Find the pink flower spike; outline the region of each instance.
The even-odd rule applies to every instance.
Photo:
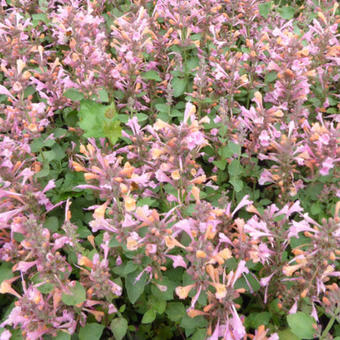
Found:
[[[298,302],[296,299],[293,305],[290,309],[288,313],[291,314],[295,314],[297,312]]]
[[[252,204],[254,202],[249,200],[248,201],[249,195],[245,195],[240,202],[236,207],[233,212],[231,216],[233,217],[235,213],[239,210],[244,207]]]
[[[191,118],[191,116],[195,114],[196,110],[196,107],[192,104],[189,102],[186,105],[186,106],[184,114],[184,119],[183,121],[185,124],[188,123],[189,118]]]
[[[246,261],[242,260],[239,263],[237,268],[233,276],[233,278],[231,282],[230,286],[233,287],[236,281],[240,278],[243,273],[249,273],[249,271],[247,267],[246,266]]]
[[[219,334],[219,320],[218,320],[213,333],[209,338],[206,339],[208,340],[218,340]]]
[[[219,238],[219,242],[223,243],[227,243],[233,246],[234,245],[231,241],[225,234],[221,233],[218,234]]]
[[[32,267],[37,264],[37,261],[26,262],[24,261],[20,261],[20,262],[15,265],[14,264],[13,270],[15,271],[19,271],[24,273],[30,269]]]
[[[117,309],[113,304],[109,304],[108,309],[108,314],[110,314],[117,313]]]
[[[12,335],[10,331],[6,330],[5,330],[1,333],[0,338],[0,340],[8,340],[10,339]]]
[[[246,334],[246,332],[242,322],[238,314],[234,305],[232,307],[232,311],[233,317],[230,322],[233,328],[233,334],[235,338],[236,339],[241,340]]]
[[[6,95],[12,99],[15,100],[15,99],[12,94],[11,94],[7,88],[1,85],[0,86],[0,94]]]
[[[299,235],[298,234],[302,232],[308,231],[314,234],[315,232],[316,234],[316,230],[310,227],[309,223],[305,220],[300,220],[302,221],[297,222],[293,220],[292,223],[291,227],[289,229],[288,235],[288,239],[290,239],[292,237],[297,237],[298,239]]]
[[[202,288],[202,286],[200,286],[197,292],[193,298],[192,299],[191,304],[187,311],[194,308],[197,301],[200,295]]]
[[[318,323],[319,319],[317,313],[317,311],[313,302],[312,303],[312,310],[311,315]]]
[[[178,255],[165,255],[169,258],[173,260],[173,266],[174,268],[179,267],[187,268],[187,265],[182,256]]]
[[[330,169],[334,168],[334,164],[333,164],[335,160],[329,157],[327,157],[325,161],[322,162],[322,168],[320,170],[320,174],[324,176],[328,175]]]
[[[54,180],[50,180],[45,187],[42,192],[44,193],[54,188],[55,188],[56,185],[55,184]]]

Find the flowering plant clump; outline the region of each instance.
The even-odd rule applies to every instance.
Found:
[[[337,0],[56,0],[0,0],[0,340],[17,339],[38,340],[163,339],[219,340],[340,339],[340,9]]]

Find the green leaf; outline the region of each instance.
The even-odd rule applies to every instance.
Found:
[[[228,167],[228,171],[231,177],[232,176],[240,176],[242,174],[243,170],[242,165],[241,167],[240,161],[235,159],[230,163]]]
[[[49,151],[45,151],[41,153],[44,160],[48,160],[46,161],[50,162],[55,159],[56,159],[57,156],[55,152],[53,151],[55,150],[51,150]]]
[[[228,158],[232,157],[233,153],[232,152],[228,146],[224,146],[222,147],[218,150],[218,154],[221,156],[222,160],[226,160],[224,159]]]
[[[188,82],[186,78],[175,78],[171,81],[173,92],[174,97],[178,97],[180,96],[185,92],[186,88]]]
[[[267,312],[263,312],[257,313],[255,312],[251,314],[246,318],[246,323],[247,327],[252,327],[250,328],[257,329],[260,325],[264,325],[267,326],[269,323],[271,319],[271,313]]]
[[[223,171],[225,169],[227,162],[227,160],[225,159],[220,159],[222,160],[213,161],[213,164],[219,169]]]
[[[170,106],[166,104],[160,103],[161,104],[156,104],[155,107],[158,111],[166,113],[168,113],[170,109]]]
[[[103,137],[103,120],[105,112],[107,108],[101,104],[95,102],[90,100],[82,100],[81,102],[80,109],[78,113],[80,121],[79,120],[79,125],[85,132],[84,136],[87,137],[97,137],[95,138]]]
[[[235,154],[239,156],[240,154],[241,156],[241,147],[240,145],[230,141],[228,143],[228,147],[232,154],[233,155]]]
[[[310,210],[310,211],[312,215],[316,215],[320,213],[322,210],[321,204],[318,202],[316,202],[312,204]]]
[[[147,120],[149,116],[145,114],[141,113],[137,113],[136,115],[138,119],[139,123],[140,122]]]
[[[286,7],[279,8],[278,11],[283,19],[289,20],[293,18],[295,13],[295,9],[294,8],[290,6],[286,6]]]
[[[166,277],[164,276],[159,284],[167,287],[167,290],[165,291],[161,291],[156,285],[152,285],[151,287],[151,291],[154,296],[160,299],[165,300],[172,300],[173,298],[173,293],[177,284]]]
[[[141,272],[137,271],[133,273],[128,274],[126,280],[125,285],[127,292],[128,297],[131,303],[134,304],[138,299],[141,295],[143,293],[146,282],[146,277],[148,276],[144,273],[141,278],[137,281],[136,282],[136,278],[140,273]]]
[[[233,187],[236,192],[240,192],[243,188],[243,182],[240,178],[236,177],[232,177],[229,181],[233,186]]]
[[[106,137],[110,140],[112,144],[115,144],[121,135],[121,130],[120,123],[117,116],[116,108],[114,103],[108,106],[89,100],[82,100],[78,114],[79,118],[79,126],[85,131],[84,136],[87,137],[96,137],[94,138]]]
[[[46,14],[44,13],[35,13],[37,14],[32,14],[32,18],[33,24],[35,27],[39,22],[40,21],[46,23],[46,24],[49,23],[49,20]]]
[[[205,327],[207,324],[208,323],[206,319],[201,316],[199,316],[192,318],[187,315],[186,315],[181,319],[180,326],[186,329],[191,329],[195,330],[198,328]]]
[[[259,283],[251,274],[248,274],[243,277],[240,278],[236,281],[235,286],[236,289],[240,288],[244,288],[246,291],[250,291],[251,289],[255,292],[259,290],[261,287]],[[250,288],[249,286],[250,284]],[[257,328],[256,326],[255,328]]]
[[[84,99],[84,95],[76,89],[72,88],[66,90],[63,95],[67,98],[72,100],[75,101],[82,101],[80,100]]]
[[[205,340],[207,336],[207,330],[205,329],[198,329],[192,336],[190,339],[191,340]]]
[[[133,261],[129,261],[125,264],[123,264],[119,266],[114,267],[113,272],[119,275],[120,276],[125,277],[129,274],[133,272],[137,269],[137,263],[136,265]]]
[[[267,84],[272,82],[276,80],[277,78],[277,72],[275,71],[271,71],[267,73],[266,72],[265,79],[265,83]]]
[[[83,286],[77,281],[74,287],[70,288],[71,293],[69,294],[62,293],[62,300],[66,305],[73,306],[77,305],[85,301],[86,299],[86,292]]]
[[[301,339],[294,334],[288,329],[283,330],[278,332],[279,338],[281,340],[299,340]]]
[[[54,339],[55,340],[71,340],[71,335],[65,332],[61,331],[59,331],[57,335]]]
[[[186,315],[185,308],[183,304],[184,303],[176,302],[169,302],[167,306],[166,313],[169,319],[174,322],[178,322]]]
[[[199,66],[199,59],[197,57],[193,57],[193,58],[188,59],[186,63],[184,64],[185,70],[188,73],[198,66]]]
[[[303,339],[313,339],[315,331],[314,327],[313,329],[313,324],[315,323],[314,319],[310,316],[302,312],[298,312],[294,314],[290,314],[287,316],[287,320],[289,327],[290,327],[292,332],[297,336]]]
[[[156,311],[152,309],[151,309],[147,311],[144,315],[142,319],[142,323],[145,324],[151,323],[155,320],[156,316]]]
[[[106,326],[96,323],[89,323],[84,326],[86,327],[81,328],[79,332],[79,340],[99,340],[103,331],[105,327]]]
[[[120,124],[117,120],[116,122],[112,123],[113,122],[109,123],[106,122],[105,121],[103,129],[105,138],[106,137],[110,140],[112,144],[115,144],[121,136],[122,134]]]
[[[152,70],[145,72],[141,74],[142,78],[146,80],[151,80],[158,81],[158,82],[162,81],[162,80],[159,75],[155,70]]]
[[[98,91],[98,95],[101,102],[105,102],[105,103],[109,102],[109,97],[107,91],[105,89],[101,89]]]
[[[146,198],[141,198],[139,201],[138,199],[137,206],[143,207],[141,206],[148,205],[150,207],[157,207],[159,203],[158,201],[154,199],[149,197],[144,197]]]
[[[50,283],[46,283],[36,288],[41,292],[41,293],[46,294],[50,293],[54,288],[54,285]]]
[[[5,280],[7,280],[13,277],[14,276],[12,270],[12,264],[5,262],[0,265],[0,284]]]
[[[150,301],[149,299],[151,309],[155,310],[158,314],[163,314],[166,308],[167,303],[165,302],[167,301],[154,297],[156,296],[151,296]]]
[[[272,6],[272,2],[270,1],[268,2],[264,2],[266,3],[259,4],[259,11],[260,15],[264,17],[265,18],[269,17],[268,16]]]
[[[122,317],[114,319],[113,319],[110,325],[110,328],[116,340],[122,340],[127,332],[128,327],[128,323],[126,319]]]
[[[12,331],[11,330],[12,335],[10,339],[13,340],[24,340],[23,336],[22,335],[22,330],[20,329],[16,329]]]

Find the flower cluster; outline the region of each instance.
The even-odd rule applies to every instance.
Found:
[[[191,339],[276,340],[283,337],[334,339],[339,337],[340,309],[340,201],[339,34],[340,8],[335,0],[278,1],[234,0],[123,0],[3,1],[0,9],[0,340],[21,337],[36,340],[53,337],[94,334],[93,338]]]

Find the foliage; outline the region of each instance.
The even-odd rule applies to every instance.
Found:
[[[0,19],[0,340],[17,339],[160,339],[255,339],[340,339],[340,203],[339,36],[340,10],[336,0],[251,0],[247,1],[203,0],[108,0],[87,1],[83,0],[1,0]]]

